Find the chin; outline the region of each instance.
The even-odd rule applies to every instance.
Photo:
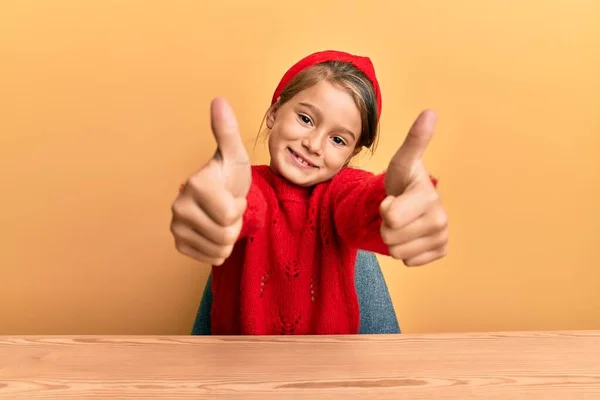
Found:
[[[316,185],[320,181],[316,177],[306,176],[302,174],[297,171],[290,171],[285,168],[283,168],[281,175],[285,177],[289,181],[296,185],[304,187],[308,187]]]
[[[295,185],[303,187],[310,187],[315,185],[323,181],[314,173],[307,174],[302,172],[298,169],[293,166],[288,165],[284,162],[271,163],[271,167],[275,172],[289,181]]]

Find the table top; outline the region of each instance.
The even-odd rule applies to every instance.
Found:
[[[326,336],[14,336],[0,336],[0,399],[46,399],[157,398],[164,399],[194,398],[245,399],[333,399],[337,398],[414,399],[600,399],[600,331],[551,331],[547,332],[517,332]]]

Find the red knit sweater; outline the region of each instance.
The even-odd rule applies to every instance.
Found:
[[[211,325],[213,335],[243,334],[261,335],[282,334],[351,334],[359,332],[359,309],[354,280],[357,251],[362,249],[388,255],[388,249],[381,239],[379,205],[386,195],[384,184],[385,174],[377,175],[358,169],[345,168],[331,180],[309,188],[299,187],[272,172],[269,166],[253,166],[252,185],[247,197],[248,207],[245,213],[240,237],[230,257],[221,266],[213,267]]]

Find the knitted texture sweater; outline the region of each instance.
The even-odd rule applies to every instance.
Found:
[[[358,248],[388,255],[388,249],[381,239],[379,205],[386,196],[384,184],[385,174],[376,175],[359,169],[344,168],[332,179],[309,188],[299,187],[272,172],[269,166],[252,166],[252,184],[247,196],[248,206],[243,219],[242,231],[231,255],[221,266],[213,266],[211,322],[212,335],[336,334],[353,334],[358,332],[360,317],[354,278],[354,269]]]

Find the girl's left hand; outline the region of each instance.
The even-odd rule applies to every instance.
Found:
[[[385,185],[388,196],[381,202],[380,209],[382,218],[381,235],[384,242],[388,247],[391,257],[402,260],[406,266],[418,266],[428,264],[447,255],[448,247],[448,218],[435,187],[436,181],[430,177],[425,168],[422,157],[434,133],[436,117],[432,111],[423,111],[413,124],[404,142],[393,157],[387,169]]]

